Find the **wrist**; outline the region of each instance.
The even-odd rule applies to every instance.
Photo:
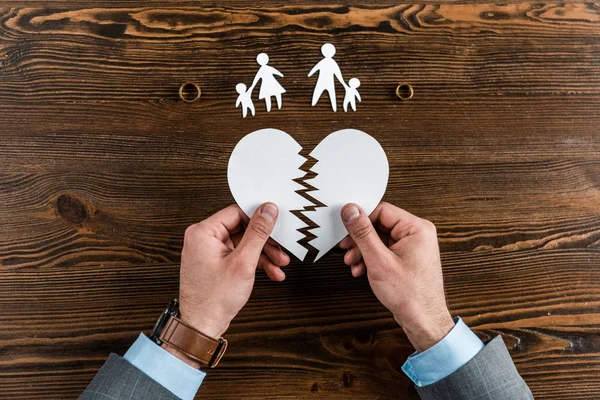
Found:
[[[224,325],[221,323],[213,323],[206,319],[190,319],[180,314],[178,318],[184,323],[203,334],[211,338],[216,339],[220,338],[227,329],[229,324]],[[190,357],[185,353],[172,346],[167,343],[163,343],[161,347],[174,356],[196,369],[200,369],[203,365]]]
[[[207,319],[198,318],[194,319],[187,319],[184,315],[180,315],[180,319],[198,331],[209,337],[216,339],[220,338],[225,333],[229,326],[229,323],[223,323],[213,322]]]
[[[176,358],[196,369],[204,365],[213,368],[218,364],[227,348],[227,341],[221,336],[228,327],[229,322],[218,324],[207,318],[201,319],[191,319],[187,313],[182,313],[180,302],[174,298],[168,305],[157,321],[150,339]]]
[[[421,353],[432,347],[443,339],[454,327],[455,323],[450,314],[447,310],[434,317],[424,318],[414,323],[403,325],[396,317],[396,320],[402,327],[409,340],[417,352]]]
[[[197,311],[199,312],[191,311],[186,307],[186,303],[182,302],[179,309],[179,314],[178,318],[195,329],[207,336],[216,339],[222,336],[228,328],[231,321],[220,318],[215,318],[209,315],[205,312]],[[205,310],[210,309],[210,306],[200,308]]]

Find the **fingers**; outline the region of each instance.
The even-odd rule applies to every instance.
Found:
[[[263,253],[276,265],[281,267],[286,266],[291,262],[289,255],[282,249],[280,245],[271,238],[269,238],[263,249]],[[233,251],[239,244],[244,234],[240,232],[231,236],[231,240],[227,243],[229,248]],[[228,244],[231,243],[231,246]]]
[[[273,231],[278,215],[278,210],[275,204],[271,203],[265,203],[259,206],[252,216],[244,234],[237,247],[232,254],[244,261],[248,265],[257,266],[259,259],[271,232]]]
[[[369,218],[378,233],[381,241],[385,244],[390,246],[389,239],[395,242],[413,233],[416,229],[427,228],[427,221],[420,218],[400,208],[386,202],[381,202],[371,214]],[[351,236],[348,236],[339,243],[339,247],[346,250],[356,246],[354,241]]]
[[[362,255],[359,250],[358,247],[353,247],[347,251],[344,257],[344,263],[349,266],[351,266],[359,263],[362,259]]]
[[[274,281],[282,281],[287,277],[280,267],[287,266],[290,262],[290,257],[282,250],[280,245],[270,238],[265,245],[263,252],[259,261],[259,268],[262,268],[270,279]]]
[[[354,241],[351,236],[348,236],[342,240],[339,245],[343,249],[348,249],[344,257],[344,263],[351,267],[351,274],[355,277],[359,277],[366,273],[366,266],[362,258],[362,254]]]
[[[355,242],[354,241],[351,236],[347,236],[339,243],[339,247],[346,250],[356,246]]]
[[[260,259],[259,257],[258,267],[263,269],[266,273],[269,278],[274,281],[284,281],[286,276],[279,266],[275,265],[265,254],[261,254]]]
[[[242,224],[248,221],[248,217],[244,213],[237,205],[232,205],[219,211],[201,222],[198,225],[207,231],[213,236],[226,243],[232,233],[233,234],[239,232],[242,228]]]
[[[366,266],[362,258],[362,254],[352,238],[349,236],[340,242],[340,248],[346,248],[347,245],[348,250],[344,257],[344,263],[351,267],[351,274],[355,277],[359,277],[366,273]]]
[[[367,259],[375,255],[385,254],[389,251],[378,235],[370,219],[358,205],[351,203],[343,206],[341,213],[343,222],[347,230],[365,259]]]
[[[356,278],[361,276],[365,274],[366,272],[366,265],[362,261],[357,264],[351,266],[351,274]]]
[[[276,244],[272,244],[268,241],[263,250],[263,252],[270,260],[274,264],[278,266],[287,266],[290,262],[290,257],[282,250],[280,246]]]
[[[393,241],[398,241],[411,234],[426,221],[400,208],[385,202],[381,202],[376,208],[370,216],[370,220],[383,232],[388,233]]]

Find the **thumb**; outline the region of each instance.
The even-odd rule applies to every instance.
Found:
[[[263,204],[257,208],[253,215],[243,236],[235,251],[240,258],[254,266],[257,265],[262,251],[269,237],[275,226],[278,215],[278,209],[276,205],[268,202]]]
[[[359,205],[351,203],[345,205],[342,209],[341,213],[343,222],[347,230],[359,249],[366,263],[369,258],[389,251],[386,245],[382,242],[369,218]]]

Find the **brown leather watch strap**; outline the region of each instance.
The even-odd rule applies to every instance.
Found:
[[[224,338],[214,339],[194,329],[176,317],[171,316],[167,322],[159,337],[160,340],[168,346],[172,346],[193,360],[210,367],[215,367],[218,363],[223,355],[227,347],[227,342]]]

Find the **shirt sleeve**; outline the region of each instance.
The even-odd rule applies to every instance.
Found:
[[[194,368],[168,352],[159,346],[141,333],[136,341],[129,349],[126,353],[123,358],[142,372],[178,397],[184,400],[193,400],[206,374],[199,370]]]
[[[402,367],[403,372],[419,387],[427,386],[445,378],[459,369],[468,362],[483,349],[484,344],[467,326],[460,318],[455,318],[455,325],[451,331],[439,342],[432,347],[421,353],[416,352],[411,355]]]

